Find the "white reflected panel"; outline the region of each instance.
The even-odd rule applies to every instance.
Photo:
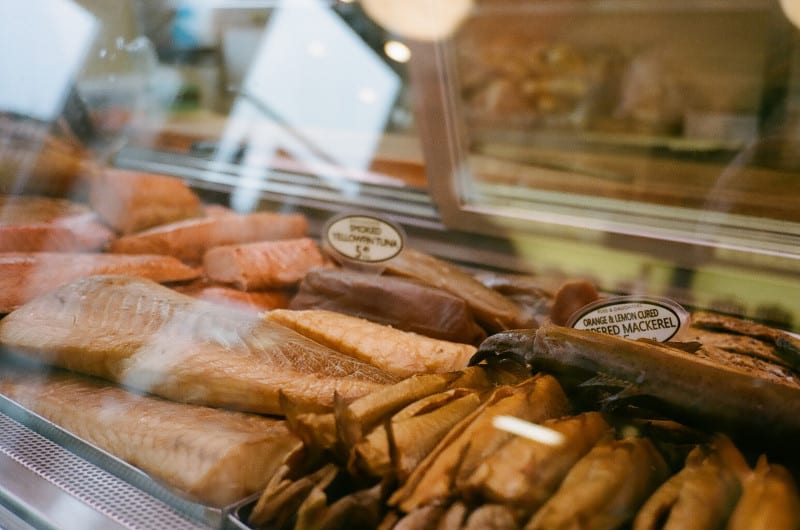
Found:
[[[296,136],[337,163],[350,168],[364,168],[368,166],[401,85],[401,80],[359,36],[324,3],[306,0],[282,3],[271,17],[258,51],[243,84],[243,92],[257,101],[266,112],[274,115]]]
[[[31,0],[19,1],[5,0],[0,3],[0,98],[0,112],[14,112],[47,121],[53,120],[60,112],[69,89],[82,65],[97,30],[97,22],[93,16],[70,0]]]

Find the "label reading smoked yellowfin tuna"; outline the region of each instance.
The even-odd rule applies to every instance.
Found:
[[[624,296],[600,300],[584,307],[572,315],[566,325],[570,327],[613,335],[631,339],[648,339],[660,342],[667,342],[676,335],[688,318],[688,312],[678,304],[669,299],[631,296]]]
[[[400,226],[392,222],[369,215],[357,214],[347,214],[336,217],[329,221],[323,233],[327,249],[335,252],[337,258],[342,258],[347,261],[362,263],[378,263],[386,261],[396,256],[402,251],[404,243],[404,233]]]

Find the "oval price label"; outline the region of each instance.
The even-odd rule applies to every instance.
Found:
[[[573,315],[567,323],[568,327],[598,332],[633,339],[649,339],[664,343],[674,337],[688,318],[688,312],[678,304],[669,299],[632,296],[621,296],[598,301],[584,307]]]
[[[327,243],[335,251],[343,257],[350,260],[366,263],[377,263],[389,260],[397,255],[402,251],[404,243],[404,235],[400,227],[388,221],[373,216],[357,214],[350,214],[335,218],[329,222],[324,232]]]

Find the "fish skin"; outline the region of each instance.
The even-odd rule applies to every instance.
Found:
[[[715,363],[679,349],[646,341],[637,341],[586,331],[546,324],[537,330],[522,330],[497,334],[484,341],[473,359],[489,357],[494,354],[515,357],[538,369],[568,378],[580,377],[587,380],[598,373],[628,383],[630,391],[639,395],[654,397],[663,410],[682,421],[743,436],[756,432],[780,445],[782,439],[791,440],[800,435],[800,385],[764,376],[755,377],[752,373],[734,366]]]
[[[120,276],[93,276],[72,283],[29,302],[0,321],[0,343],[8,349],[64,368],[110,380],[173,400],[265,414],[281,414],[279,391],[293,400],[301,410],[330,410],[336,394],[342,399],[354,399],[394,382],[395,378],[372,366],[315,343],[282,326],[264,321],[256,315],[188,297],[146,279]]]
[[[453,496],[456,492],[453,486],[466,479],[485,458],[514,435],[494,428],[492,422],[496,415],[513,415],[525,420],[538,423],[546,419],[566,414],[570,406],[561,386],[551,375],[537,375],[514,387],[500,387],[479,407],[456,425],[425,458],[410,476],[407,482],[390,497],[389,504],[396,506],[407,513],[416,508],[434,502],[442,502]]]
[[[602,437],[610,432],[611,428],[600,412],[591,411],[574,416],[561,417],[545,421],[542,425],[564,435],[566,441],[556,446],[545,445],[522,437],[515,437],[487,458],[473,473],[462,487],[466,496],[514,506],[529,514],[543,504],[552,494],[573,465],[595,445]]]
[[[648,438],[632,438],[598,444],[586,455],[574,465],[552,497],[537,511],[524,528],[528,530],[613,530],[634,517],[637,509],[646,499],[668,476],[669,470],[662,457]]]
[[[765,455],[761,455],[754,470],[743,482],[743,491],[725,530],[795,530],[800,527],[800,493],[793,477],[785,467],[768,462]]]
[[[189,266],[172,257],[160,255],[119,255],[92,253],[19,252],[0,253],[0,313],[8,313],[34,298],[80,278],[93,275],[119,274],[144,277],[160,283],[183,281],[195,279],[202,275],[200,270]]]
[[[216,506],[226,506],[260,490],[281,464],[288,463],[294,467],[301,454],[302,442],[289,431],[285,421],[255,415],[171,402],[160,398],[138,395],[96,379],[62,371],[46,373],[4,368],[0,375],[0,392],[31,410],[88,442],[141,469],[158,480],[201,502]]]
[[[332,267],[324,267],[309,271],[300,282],[297,294],[293,297],[289,307],[293,309],[326,309],[359,317],[406,331],[410,331],[434,338],[476,345],[486,338],[486,333],[476,322],[464,299],[442,290],[412,279]]]
[[[721,436],[716,438],[715,446],[724,444],[728,447],[698,446],[689,453],[684,467],[659,487],[640,509],[633,522],[632,530],[714,530],[722,528],[729,517],[741,493],[741,485],[738,467],[747,465],[742,455],[737,453],[737,459],[741,463],[732,463],[726,452],[738,452],[730,441]]]
[[[399,255],[387,262],[385,266],[387,273],[418,280],[451,293],[464,299],[477,319],[487,331],[494,332],[510,329],[533,327],[537,325],[536,321],[519,306],[503,295],[487,287],[475,278],[456,266],[422,252],[406,247]]]

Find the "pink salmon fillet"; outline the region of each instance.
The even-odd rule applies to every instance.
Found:
[[[32,253],[0,253],[0,313],[8,313],[35,297],[57,288],[70,282],[86,276],[115,274],[144,277],[160,283],[191,280],[199,277],[201,273],[199,269],[191,267],[172,257],[159,255],[118,255],[95,253],[68,253],[34,252]]]
[[[262,489],[281,464],[299,456],[302,442],[288,430],[286,422],[261,416],[177,403],[158,398],[139,395],[99,380],[65,372],[43,374],[27,371],[4,370],[0,377],[0,392],[30,410],[92,444],[142,470],[164,484],[178,490],[191,499],[215,506],[228,505]]]
[[[91,206],[107,224],[123,234],[138,232],[156,226],[191,218],[201,217],[203,213],[199,197],[179,178],[156,174],[118,169],[104,168],[92,181],[89,191],[89,201]]]
[[[204,257],[203,264],[206,274],[210,279],[218,282],[232,284],[239,289],[246,291],[258,289],[285,287],[299,283],[310,269],[321,267],[324,263],[324,259],[316,243],[309,237],[276,241],[268,241],[236,245],[221,246],[209,250]]]
[[[280,393],[308,411],[331,410],[335,394],[346,400],[354,399],[396,381],[394,377],[373,366],[318,344],[285,327],[264,320],[254,313],[194,299],[147,279],[122,276],[93,276],[78,280],[29,302],[0,320],[0,343],[11,350],[60,367],[117,382],[122,385],[177,401],[265,414],[281,414]]]
[[[115,237],[113,231],[101,223],[94,212],[84,205],[61,199],[32,196],[20,196],[0,195],[0,252],[24,252],[47,251],[68,252],[73,251],[92,251],[101,249]]]
[[[288,307],[291,299],[291,291],[285,290],[243,291],[227,286],[212,283],[205,280],[201,280],[171,287],[177,291],[201,300],[257,311],[265,311]]]
[[[260,241],[297,238],[306,236],[308,228],[308,220],[302,214],[286,214],[266,212],[259,212],[250,214],[232,214],[180,221],[163,225],[116,239],[109,246],[109,251],[115,253],[136,254],[149,253],[170,255],[187,262],[200,263],[206,251],[217,246]]]

